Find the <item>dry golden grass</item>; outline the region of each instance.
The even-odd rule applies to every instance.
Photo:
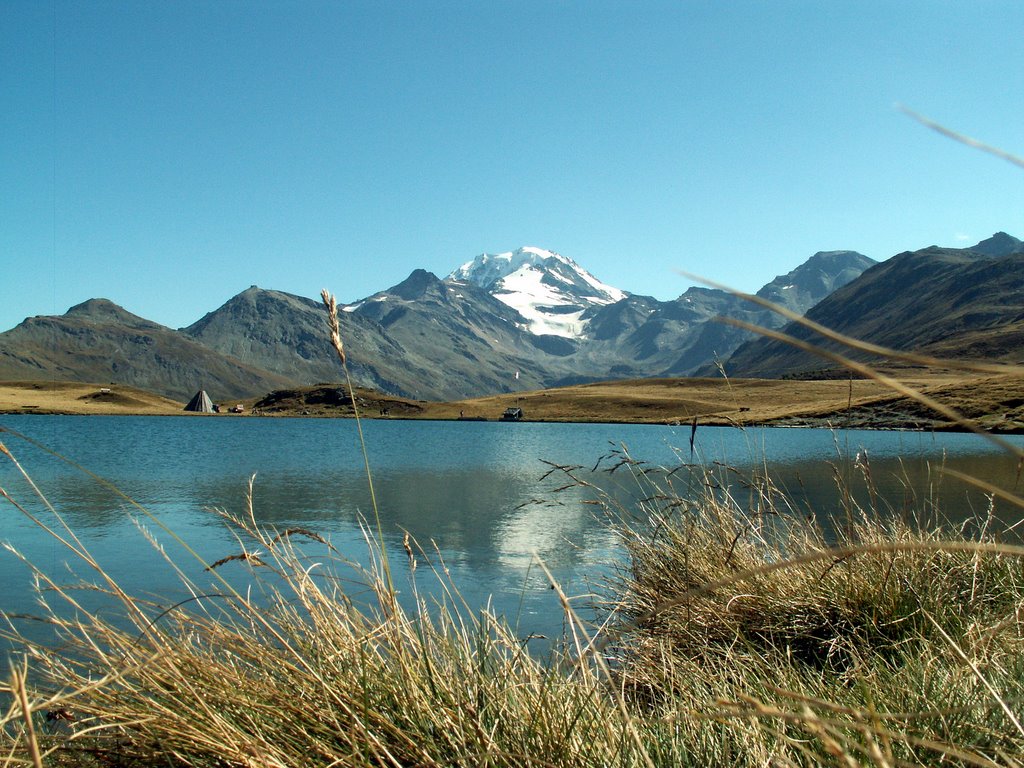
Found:
[[[71,382],[28,381],[24,382],[0,382],[0,413],[96,414],[155,415],[181,413],[185,404],[134,387]]]
[[[356,390],[363,418],[378,418],[386,409],[388,418],[445,420],[462,418],[497,420],[507,407],[522,407],[527,421],[627,423],[689,423],[695,416],[702,425],[752,425],[773,423],[891,428],[911,427],[934,428],[945,423],[927,409],[872,379],[838,379],[817,381],[704,378],[662,378],[601,382],[543,390],[501,394],[444,403],[412,400],[360,388]],[[0,382],[0,413],[129,414],[181,414],[183,404],[135,388],[111,386],[111,393],[101,393],[101,385],[57,382]],[[1015,373],[1002,376],[905,369],[899,377],[906,385],[928,394],[992,429],[1024,430],[1024,376]],[[303,396],[316,390],[317,386],[298,388],[263,415],[286,416],[352,417],[352,407],[305,403]],[[260,398],[231,399],[226,405],[241,404],[248,416]],[[225,411],[224,416],[240,418]]]
[[[810,381],[704,378],[665,378],[661,379],[640,379],[595,383],[538,391],[498,395],[445,404],[430,404],[425,413],[438,418],[456,418],[461,410],[468,417],[497,418],[507,406],[522,406],[527,419],[533,421],[656,423],[690,422],[695,416],[704,425],[751,425],[800,416],[819,418],[840,417],[851,406],[864,406],[894,399],[893,392],[879,382],[863,379]],[[909,380],[912,386],[941,386],[964,381],[964,376],[916,372]]]

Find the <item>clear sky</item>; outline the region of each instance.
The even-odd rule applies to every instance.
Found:
[[[899,102],[957,131],[1021,155],[1024,151],[1024,2],[1007,1],[697,2],[350,0],[319,2],[3,0],[0,4],[0,331],[36,314],[58,314],[87,298],[104,297],[171,328],[188,325],[252,284],[312,297],[327,286],[347,303],[399,282],[418,266],[441,276],[478,254],[534,245],[559,251],[617,288],[672,299],[689,286],[680,269],[751,291],[821,250],[852,249],[878,259],[929,245],[968,246],[1002,229],[1024,239],[1024,170],[942,137],[895,109]]]

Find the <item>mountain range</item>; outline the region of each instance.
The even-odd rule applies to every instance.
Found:
[[[1001,232],[966,250],[932,246],[913,252],[903,252],[868,269],[855,280],[836,290],[805,313],[806,318],[843,334],[897,350],[918,352],[942,358],[1024,363],[1024,242]],[[781,341],[764,337],[754,339],[737,348],[725,367],[729,375],[745,377],[809,376],[829,366],[820,358]],[[839,345],[821,340],[815,332],[793,323],[784,329],[787,334],[831,350],[842,351],[857,360],[868,360],[870,355],[842,349]]]
[[[724,366],[731,375],[782,375],[815,365],[753,339],[752,334],[715,320],[727,316],[770,328],[782,327],[783,317],[723,290],[694,287],[670,302],[629,293],[602,282],[570,258],[540,248],[526,247],[511,252],[479,255],[442,278],[420,269],[397,285],[342,307],[341,327],[355,383],[419,400],[445,400],[608,379],[693,375]],[[189,326],[174,330],[133,315],[106,299],[90,299],[60,316],[37,316],[0,335],[0,380],[42,379],[126,383],[184,400],[201,387],[224,400],[339,379],[338,363],[326,339],[324,310],[318,301],[253,285]],[[928,248],[878,263],[854,251],[821,252],[758,290],[759,296],[837,328],[890,337],[895,318],[931,310],[928,323],[901,321],[900,325],[930,332],[927,340],[910,334],[891,338],[891,343],[987,354],[999,347],[998,357],[1013,357],[992,331],[1024,320],[1005,270],[1024,276],[1024,243],[1001,232],[968,250]],[[966,349],[949,342],[952,332],[976,335]],[[1007,285],[996,297],[988,283],[1001,281]]]

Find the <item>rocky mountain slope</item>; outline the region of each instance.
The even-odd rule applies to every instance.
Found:
[[[843,334],[899,350],[911,350],[942,357],[1024,362],[1024,242],[1003,233],[998,234],[966,250],[934,247],[900,254],[865,271],[858,279],[837,290],[806,313],[806,317]],[[782,342],[759,338],[738,348],[725,367],[731,376],[779,377],[785,375],[805,375],[833,365]],[[785,329],[796,338],[820,343],[815,333],[794,324]],[[825,348],[840,349],[836,344],[822,343]],[[866,355],[854,354],[855,359],[868,359]]]
[[[339,377],[338,361],[332,348],[326,342],[325,310],[319,301],[286,293],[252,286],[179,332],[207,348],[286,378],[294,385],[336,381]],[[376,359],[391,361],[400,358],[402,351],[381,329],[348,323],[346,327],[346,345]],[[355,377],[373,387],[387,391],[400,386],[387,376],[396,367],[388,364],[368,368],[350,355],[350,369]]]
[[[178,332],[134,315],[106,299],[93,299],[70,308],[63,316],[40,316],[27,319],[13,329],[0,335],[0,380],[43,380],[123,383],[179,399],[188,399],[198,388],[206,388],[226,398],[243,396],[247,393],[285,386],[291,379],[248,364],[210,349]]]
[[[544,363],[553,356],[544,351],[545,340],[521,329],[522,316],[483,290],[471,285],[452,285],[423,270],[417,270],[401,283],[342,309],[341,324],[351,372],[356,383],[400,395],[422,399],[454,399],[483,391],[496,392],[543,386],[547,372]],[[334,352],[326,342],[324,308],[317,302],[280,292],[252,287],[182,331],[210,348],[293,378],[299,385],[336,380],[340,374]]]
[[[444,400],[600,380],[709,373],[741,346],[727,368],[734,375],[773,375],[820,365],[786,357],[789,353],[749,342],[750,334],[716,320],[724,315],[771,328],[782,325],[781,317],[719,289],[691,288],[671,302],[630,294],[607,285],[571,260],[540,248],[527,247],[501,254],[482,254],[442,278],[417,269],[403,282],[343,308],[342,327],[355,383],[414,399]],[[203,380],[223,389],[218,398],[256,395],[281,386],[306,386],[340,379],[337,363],[325,339],[323,311],[318,301],[252,286],[187,328],[175,332],[131,315],[108,302],[90,301],[59,318],[33,318],[0,337],[0,378],[36,378],[119,381],[186,398]],[[939,351],[950,337],[948,320],[954,314],[961,327],[957,348],[1001,355],[1007,352],[1005,334],[1017,311],[1012,286],[994,295],[988,283],[1015,275],[1011,256],[1020,252],[1021,242],[1002,233],[966,251],[932,248],[873,266],[873,261],[852,251],[822,252],[763,287],[757,294],[800,313],[806,311],[845,331]],[[977,272],[956,271],[973,263]]]
[[[748,317],[759,310],[725,291],[695,287],[669,303],[629,294],[604,284],[569,259],[534,247],[501,254],[484,254],[456,269],[444,280],[418,269],[401,283],[343,308],[342,327],[357,382],[407,397],[448,400],[479,395],[625,377],[687,374],[714,355],[728,355],[745,337],[726,326],[708,341],[704,328],[719,314]],[[330,379],[335,363],[330,349],[316,339],[322,332],[322,311],[313,301],[252,287],[184,331],[205,345],[262,368],[298,378],[302,385]],[[780,300],[798,312],[873,262],[860,254],[846,252],[826,258],[821,254],[762,289],[780,293]]]
[[[701,319],[685,328],[678,328],[668,325],[655,334],[658,346],[668,352],[663,358],[663,375],[683,376],[714,372],[716,362],[724,360],[741,344],[754,337],[751,333],[719,321],[720,318],[733,318],[772,329],[782,326],[785,321],[781,316],[725,291],[715,289],[691,288],[677,300]],[[800,266],[786,274],[777,277],[758,291],[757,295],[801,314],[834,291],[857,277],[876,262],[854,251],[818,252]],[[672,337],[676,333],[684,343],[673,346]],[[662,319],[655,315],[655,323]]]

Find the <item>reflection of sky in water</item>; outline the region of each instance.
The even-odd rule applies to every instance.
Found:
[[[605,488],[624,508],[644,493],[625,470],[606,473],[615,463],[608,451],[623,444],[634,458],[671,469],[690,460],[689,427],[376,421],[363,424],[386,541],[401,584],[409,569],[401,543],[405,531],[431,554],[435,546],[470,605],[483,605],[491,594],[499,611],[534,622],[525,630],[558,631],[561,610],[533,556],[538,556],[572,595],[583,592],[616,554],[615,536],[578,488],[552,493],[566,480],[559,472],[541,483],[548,461],[582,466],[578,475]],[[238,551],[238,546],[213,508],[243,515],[249,476],[256,474],[254,501],[258,522],[275,527],[304,526],[327,536],[347,558],[367,562],[360,522],[373,516],[355,423],[349,420],[224,418],[0,416],[0,425],[21,431],[112,482],[195,548],[208,562]],[[894,512],[925,507],[936,492],[960,520],[985,509],[980,495],[934,471],[941,462],[1012,488],[1016,463],[973,435],[779,429],[698,428],[694,459],[722,477],[741,504],[754,504],[742,477],[765,469],[798,509],[840,513],[835,476],[846,478],[854,488],[854,498],[865,508],[875,502],[852,463],[856,454],[867,455],[872,478],[884,500],[877,506]],[[132,522],[132,505],[122,497],[19,439],[0,433],[1,438],[103,564],[129,587],[179,596],[170,568],[161,566]],[[63,570],[64,551],[8,505],[0,518],[0,536],[47,570]],[[4,610],[29,610],[28,592],[9,586],[25,582],[25,570],[6,553],[0,554],[0,583],[5,584]],[[46,520],[46,512],[8,461],[1,461],[0,486]],[[191,562],[178,544],[146,522],[179,564]],[[671,476],[674,491],[686,492],[686,471]],[[423,563],[416,575],[422,589],[428,584]],[[741,468],[737,474],[716,466],[717,461]],[[246,578],[242,567],[229,566],[242,582]]]

